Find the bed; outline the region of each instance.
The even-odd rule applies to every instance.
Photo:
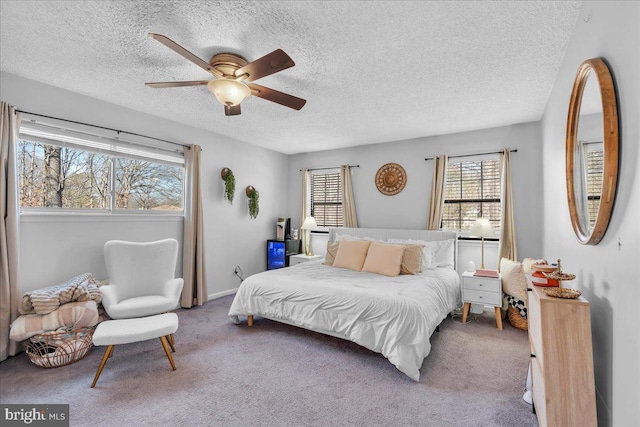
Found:
[[[394,277],[324,265],[322,260],[303,263],[288,268],[258,273],[244,280],[238,290],[229,311],[229,317],[238,325],[245,316],[251,326],[254,315],[352,341],[384,356],[399,370],[417,382],[420,377],[419,368],[431,349],[430,336],[449,313],[461,305],[460,279],[455,269],[457,258],[457,233],[419,230],[365,229],[335,228],[330,231],[329,242],[364,239],[396,243],[412,240],[435,242],[429,245],[450,245],[453,249],[447,252],[448,266],[426,269],[418,274],[399,275]]]

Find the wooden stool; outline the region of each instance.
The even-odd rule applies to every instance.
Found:
[[[175,352],[174,341],[173,334],[178,330],[178,316],[174,313],[163,314],[139,318],[111,320],[100,323],[97,327],[93,335],[93,344],[97,346],[108,346],[105,352],[93,381],[91,388],[94,388],[107,361],[113,354],[114,346],[120,344],[125,344],[143,341],[156,338],[159,338],[161,342],[173,370],[177,370],[171,352]]]

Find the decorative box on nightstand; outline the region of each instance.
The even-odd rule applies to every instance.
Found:
[[[317,260],[322,259],[325,257],[322,255],[314,255],[308,256],[305,254],[296,254],[298,255],[293,255],[289,257],[289,266],[291,266],[302,263],[307,262],[313,260]]]
[[[493,306],[496,318],[496,323],[499,330],[502,330],[502,316],[501,312],[502,302],[502,292],[501,277],[484,277],[474,276],[474,273],[465,271],[462,275],[462,297],[464,304],[462,322],[465,323],[472,303]]]

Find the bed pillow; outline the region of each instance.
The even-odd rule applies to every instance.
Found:
[[[356,271],[361,271],[364,264],[371,241],[359,240],[341,240],[334,260],[333,267],[344,268],[350,269]]]
[[[447,268],[454,269],[454,239],[449,239],[433,242],[431,243],[436,243],[435,255],[435,259],[436,267],[441,268]]]
[[[339,246],[340,246],[340,242],[334,243],[327,242],[327,248],[324,263],[325,265],[332,266],[334,262]]]
[[[386,242],[391,243],[409,245],[419,245],[423,246],[422,253],[422,270],[432,269],[436,269],[435,256],[435,251],[436,247],[435,242],[429,242],[422,240],[389,238]]]
[[[424,248],[424,245],[405,245],[405,248],[401,264],[400,274],[404,274],[413,275],[418,274],[422,272],[422,252]]]
[[[523,266],[520,262],[513,261],[503,257],[500,262],[500,271],[502,278],[502,287],[504,293],[523,301],[527,302],[527,283],[524,271]]]
[[[336,233],[334,242],[339,242],[342,240],[352,240],[359,241],[363,240],[375,242],[383,242],[383,240],[377,239],[370,237],[362,237],[354,236],[346,234],[337,234]]]
[[[369,247],[362,270],[363,271],[379,274],[392,277],[398,276],[400,272],[403,256],[405,249],[404,245],[380,243],[378,242],[372,242]]]

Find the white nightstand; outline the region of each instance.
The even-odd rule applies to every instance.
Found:
[[[502,302],[502,294],[501,277],[495,278],[474,276],[474,273],[465,271],[462,275],[462,297],[464,304],[462,319],[462,323],[465,323],[472,303],[494,306],[494,310],[496,318],[496,323],[499,330],[503,330],[502,323],[502,316],[501,312]]]
[[[289,257],[289,266],[293,266],[302,263],[307,262],[313,260],[317,260],[322,259],[325,257],[322,255],[314,255],[308,256],[305,254],[297,254]]]

